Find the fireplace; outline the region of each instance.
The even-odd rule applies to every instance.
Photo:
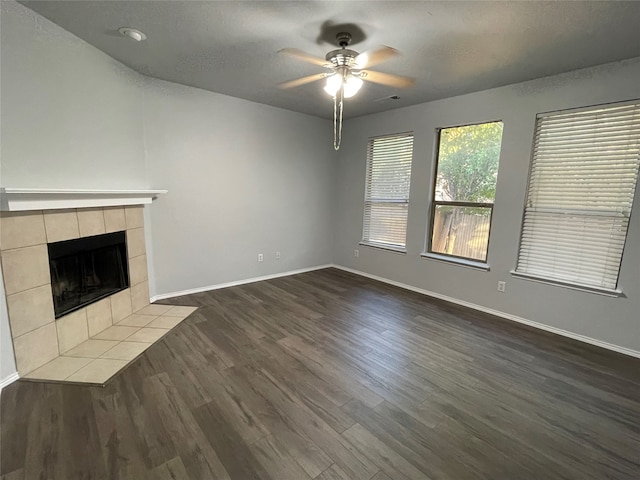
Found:
[[[111,233],[63,241],[48,244],[49,264],[51,279],[51,287],[55,317],[57,319],[65,315],[129,287],[129,278],[125,231]]]
[[[18,189],[18,193],[7,195],[5,188],[1,195],[15,211],[1,210],[7,206],[0,205],[0,257],[16,365],[19,375],[24,378],[60,380],[101,383],[123,367],[123,360],[102,358],[105,348],[124,344],[121,348],[133,346],[124,341],[145,345],[150,337],[137,341],[127,336],[140,328],[118,325],[131,317],[132,323],[139,324],[140,314],[150,304],[142,204],[120,205],[122,192],[115,192],[112,200],[109,192],[71,191],[30,190],[32,195]],[[173,324],[170,317],[178,312],[155,306],[146,318],[172,313],[158,322],[158,329]],[[99,375],[87,376],[87,369]],[[114,202],[110,206],[99,202]]]

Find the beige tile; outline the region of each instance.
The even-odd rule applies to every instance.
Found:
[[[14,351],[18,373],[22,376],[44,365],[58,356],[58,347],[56,329],[55,323],[50,323],[33,331],[14,339]]]
[[[101,300],[86,307],[87,313],[87,318],[89,337],[93,337],[99,333],[112,325],[111,301],[109,296],[106,298]]]
[[[59,210],[45,211],[44,218],[47,240],[50,243],[72,239],[79,238],[79,230],[77,213],[75,209],[70,209],[68,210]]]
[[[127,229],[143,227],[144,223],[143,210],[144,206],[138,205],[140,206],[129,206],[125,207],[125,211],[126,225]]]
[[[50,284],[50,276],[47,245],[38,245],[29,247],[7,250],[2,252],[2,258],[3,274],[5,285],[5,293],[9,295],[44,285]]]
[[[151,346],[152,343],[123,341],[102,355],[101,358],[105,358],[131,361]]]
[[[59,318],[56,323],[60,355],[75,347],[88,339],[88,331],[86,310],[84,308]]]
[[[127,243],[128,257],[133,258],[146,253],[145,241],[144,236],[144,228],[136,228],[127,230]]]
[[[149,296],[149,290],[148,281],[146,281],[131,287],[131,293],[132,307],[134,312],[137,312],[143,308],[149,305],[150,301]]]
[[[92,383],[99,384],[103,384],[128,364],[128,361],[107,359],[97,359],[92,361],[87,365],[67,378],[67,381]]]
[[[17,337],[51,322],[55,319],[52,299],[51,286],[48,284],[43,286],[33,289],[7,296],[7,303],[11,328],[12,336]]]
[[[69,376],[76,372],[91,362],[92,358],[77,358],[62,356],[60,356],[49,362],[24,377],[26,378],[48,380],[56,380],[60,381],[64,380]]]
[[[93,337],[93,339],[108,340],[123,340],[139,330],[139,327],[121,326],[114,325],[101,332],[97,335]]]
[[[3,212],[0,216],[0,249],[2,250],[18,248],[47,243],[44,225],[44,219],[41,211],[35,211],[31,212]]]
[[[145,326],[149,328],[157,328],[170,329],[174,327],[183,321],[183,318],[179,317],[164,316],[160,316]]]
[[[154,328],[142,328],[125,340],[132,342],[143,342],[150,343],[154,342],[159,339],[167,333],[170,329]]]
[[[135,285],[147,280],[147,259],[146,255],[141,255],[134,258],[129,258],[129,267],[130,281],[131,285]]]
[[[131,293],[131,289],[126,289],[109,297],[111,301],[112,322],[115,324],[132,314]]]
[[[91,208],[89,209],[78,209],[77,212],[80,236],[83,237],[105,234],[105,222],[102,208]]]
[[[124,207],[105,207],[103,210],[105,225],[106,233],[108,233],[127,230],[126,229],[125,212]]]
[[[185,318],[196,310],[199,307],[179,306],[175,306],[163,314],[165,316],[173,316],[183,318]]]
[[[72,357],[78,357],[97,358],[120,342],[113,340],[102,340],[90,339],[85,341],[64,353],[65,356]]]
[[[144,315],[157,315],[155,316],[161,315],[167,312],[167,311],[173,307],[170,305],[151,304],[136,312],[136,313]]]
[[[118,325],[125,326],[144,327],[145,326],[156,318],[156,316],[148,315],[133,314],[117,323]]]

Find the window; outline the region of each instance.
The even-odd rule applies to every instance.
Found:
[[[398,134],[388,136],[372,138],[368,141],[367,156],[365,198],[364,205],[363,238],[362,243],[369,245],[404,251],[406,244],[406,234],[413,146],[413,134]]]
[[[585,110],[539,115],[537,121],[527,199],[525,208],[516,274],[558,282],[589,289],[611,291],[617,288],[618,277],[637,180],[640,161],[640,103],[622,104],[594,107]]]
[[[431,215],[431,225],[428,251],[432,253],[486,263],[492,214],[495,194],[503,126],[502,122],[492,122],[480,124],[439,129],[438,140],[437,165]]]

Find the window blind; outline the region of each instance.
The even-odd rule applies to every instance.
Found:
[[[406,234],[413,146],[413,134],[400,134],[373,138],[368,141],[367,156],[364,216],[363,225],[363,243],[389,248],[403,250],[406,244]]]
[[[617,288],[618,277],[640,165],[640,103],[595,107],[586,110],[538,116],[533,149],[529,185],[516,272],[540,278],[596,289],[613,290]]]

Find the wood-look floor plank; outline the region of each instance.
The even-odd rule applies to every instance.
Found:
[[[272,361],[265,361],[263,367],[271,375],[293,392],[308,407],[312,410],[324,421],[335,430],[340,433],[353,425],[354,421],[345,414],[339,407],[352,398],[343,392],[331,387],[331,385],[312,374],[305,368],[299,369],[299,363],[284,353],[278,344],[269,342],[260,342],[259,346],[265,349]]]
[[[107,478],[105,466],[101,448],[92,398],[90,389],[77,386],[71,389],[62,390],[61,410],[64,426],[60,424],[62,431],[59,448],[68,452],[73,452],[73,456],[67,458],[65,464],[66,478],[89,478],[98,480]],[[75,432],[82,432],[84,435],[79,435]],[[54,465],[60,464],[55,460]]]
[[[380,414],[377,410],[369,408],[361,402],[354,399],[342,407],[347,413],[372,434],[394,451],[421,471],[435,478],[474,478],[473,474],[465,472],[464,468],[455,460],[447,460],[446,455],[446,449],[441,451],[441,440],[429,429],[423,429],[420,437],[416,438],[410,430],[384,415]]]
[[[165,372],[149,377],[144,380],[144,389],[151,396],[157,399],[157,408],[163,423],[169,434],[179,456],[180,462],[190,478],[206,479],[211,478],[223,480],[230,480],[230,476],[206,437],[177,388]],[[164,465],[171,465],[172,459]]]
[[[290,336],[277,342],[286,348],[290,355],[302,362],[306,367],[320,377],[337,385],[354,398],[358,398],[369,406],[374,406],[382,402],[383,398],[358,381],[352,369],[346,369],[338,363],[334,362],[329,357],[321,355],[310,346],[303,343],[301,339]]]
[[[302,468],[291,456],[285,448],[283,447],[275,436],[270,435],[251,444],[249,448],[257,459],[273,478],[279,480],[309,480],[311,479]]]
[[[320,474],[316,476],[314,480],[351,480],[348,474],[337,465],[333,464]],[[375,478],[375,476],[371,478]]]
[[[197,478],[195,477],[190,477],[182,461],[178,456],[153,469],[151,473],[152,478],[159,480],[177,480],[191,478]],[[129,477],[133,479],[137,477]],[[207,477],[199,477],[203,479]]]
[[[21,469],[6,473],[0,476],[0,480],[25,480],[25,476],[24,469],[21,468]]]
[[[272,478],[258,461],[240,435],[213,404],[206,404],[193,410],[193,415],[202,431],[224,466],[231,479],[262,480],[278,480]]]
[[[201,307],[103,388],[19,381],[5,388],[0,399],[0,475],[3,480],[59,479],[160,480],[289,480],[382,480],[428,478],[440,480],[637,480],[640,476],[640,361],[332,268],[175,298],[162,303]]]
[[[393,480],[383,472],[380,472],[374,476],[371,480]]]
[[[332,463],[331,459],[308,437],[304,431],[286,416],[267,398],[268,394],[251,384],[248,380],[254,373],[245,367],[238,365],[225,371],[224,376],[232,387],[266,427],[281,443],[288,452],[300,465],[311,478],[315,477]]]
[[[249,381],[269,398],[279,411],[281,415],[286,417],[295,424],[336,463],[351,476],[352,480],[368,480],[378,469],[372,469],[370,464],[356,451],[336,432],[323,422],[321,418],[299,400],[289,390],[266,371],[256,369]]]
[[[343,433],[344,437],[375,464],[381,470],[394,476],[394,478],[410,480],[430,480],[430,477],[420,471],[391,448],[383,442],[378,439],[359,424],[356,424]]]
[[[145,359],[138,364],[126,370],[128,374],[120,376],[111,388],[116,389],[120,395],[132,421],[136,446],[147,469],[154,468],[176,457],[177,453],[169,432],[165,428],[158,410],[156,400],[146,394],[143,387],[144,371],[141,367],[145,365]]]
[[[132,420],[122,398],[119,393],[105,394],[105,390],[96,388],[91,390],[95,408],[96,422],[104,459],[107,476],[110,480],[125,480],[129,478],[146,479],[148,471],[139,450],[136,447],[135,440],[136,436],[133,427]]]
[[[72,472],[68,470],[73,467],[69,461],[63,462],[57,461],[69,446],[67,439],[73,440],[74,435],[69,435],[65,439],[64,417],[65,409],[63,404],[64,389],[58,387],[43,391],[46,392],[44,401],[36,403],[34,409],[29,413],[30,419],[27,425],[26,437],[38,440],[26,443],[26,451],[24,455],[24,478],[62,478],[69,477]],[[78,422],[78,418],[72,414],[71,422]],[[41,462],[33,462],[29,460],[41,457]],[[90,417],[86,421],[91,422]],[[40,421],[32,421],[36,419]]]

